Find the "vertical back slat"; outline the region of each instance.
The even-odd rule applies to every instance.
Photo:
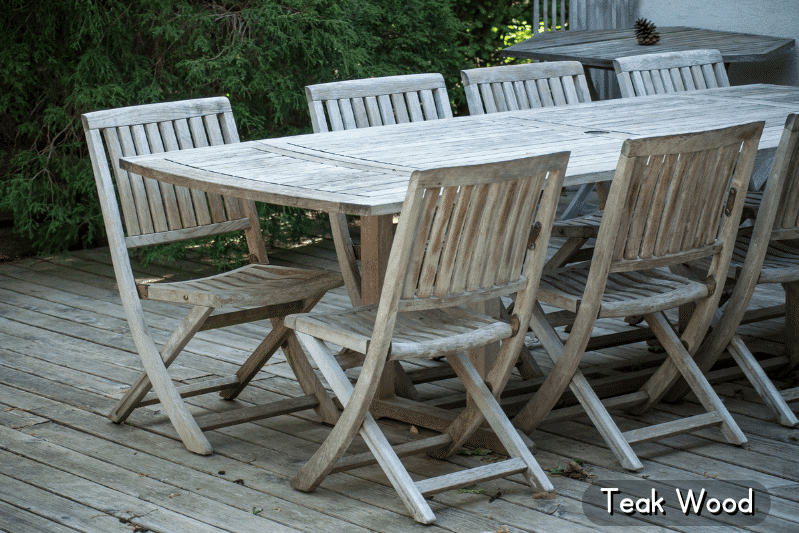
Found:
[[[166,214],[169,230],[177,230],[183,228],[175,187],[171,184],[164,182],[159,182],[164,208]],[[159,128],[157,123],[149,123],[144,126],[147,138],[149,142],[151,153],[162,153],[166,151],[161,136]]]
[[[681,69],[677,68],[671,68],[669,70],[674,87],[676,91],[685,91],[686,87],[682,80]]]
[[[680,67],[681,77],[686,90],[689,91],[697,90],[698,88],[694,82],[693,73],[691,67]]]
[[[351,100],[356,126],[358,128],[365,128],[370,126],[368,115],[365,105],[364,98],[352,98]]]
[[[413,298],[416,292],[419,278],[424,260],[425,251],[425,247],[429,234],[430,226],[432,222],[440,195],[440,189],[436,188],[432,188],[424,190],[422,204],[416,228],[416,234],[414,235],[403,283],[401,294],[403,298]]]
[[[338,104],[341,115],[342,121],[345,129],[354,129],[357,127],[351,101],[349,98],[343,98],[338,100]]]
[[[705,79],[704,73],[700,65],[695,65],[690,67],[691,74],[693,79],[695,88],[700,90],[708,88]]]
[[[565,97],[566,102],[565,103],[570,105],[579,103],[581,102],[577,92],[573,78],[570,76],[563,76],[560,80],[562,87],[563,93]]]
[[[508,230],[514,206],[520,200],[516,196],[517,183],[506,182],[502,184],[494,184],[493,187],[499,189],[495,211],[490,216],[494,223],[487,228],[487,234],[485,238],[485,247],[492,252],[487,254],[480,283],[480,288],[489,288],[495,285],[497,280],[499,267],[501,262],[506,233]]]
[[[435,211],[429,232],[418,282],[417,297],[426,298],[431,296],[436,282],[436,277],[439,270],[441,254],[444,247],[445,241],[448,237],[448,228],[450,219],[454,206],[454,202],[458,191],[456,187],[446,187],[439,198],[437,205],[429,204],[428,208]],[[427,227],[421,227],[423,232],[427,233]]]
[[[145,185],[142,177],[136,174],[129,173],[130,183],[133,194],[134,204],[137,215],[140,231],[145,234],[153,232],[152,217],[150,213],[149,202]],[[121,156],[132,156],[137,155],[134,144],[130,127],[121,127],[117,128],[121,149]]]
[[[549,85],[548,80],[544,79],[537,79],[536,83],[538,90],[539,97],[543,107],[552,107],[555,105],[552,97]]]
[[[197,225],[204,225],[211,224],[212,220],[208,205],[208,200],[204,192],[194,189],[190,189]],[[175,131],[180,150],[189,149],[195,147],[193,143],[189,122],[185,119],[182,119],[174,121]]]
[[[654,196],[664,164],[664,157],[655,157],[653,156],[647,165],[638,197],[636,202],[625,245],[625,252],[624,257],[629,258],[642,257],[641,252],[643,248],[643,238],[646,227],[646,223],[651,215],[651,208],[654,201]]]
[[[185,187],[175,186],[175,192],[181,217],[182,225],[185,228],[197,227],[197,216],[194,209],[193,195],[191,190]],[[180,146],[176,132],[176,124],[170,121],[158,122],[158,127],[163,144],[166,151],[180,150]],[[204,196],[197,191],[198,196]]]
[[[495,102],[497,111],[501,112],[508,111],[508,106],[506,102],[505,97],[504,91],[501,83],[491,83],[490,85],[492,97],[494,102]]]
[[[513,81],[513,92],[516,98],[517,104],[519,109],[530,109],[530,103],[528,99],[525,85],[523,81]]]
[[[436,104],[436,107],[439,118],[453,118],[453,115],[451,106],[446,89],[444,87],[440,88],[434,89],[433,93]]]
[[[214,114],[210,114],[202,116],[202,121],[210,146],[225,145],[225,138],[220,124],[218,115]],[[245,216],[241,207],[239,198],[226,196],[222,196],[225,212],[224,220],[233,220],[242,218]]]
[[[708,211],[712,211],[715,198],[718,194],[724,194],[726,184],[719,184],[719,191],[710,188],[716,185],[716,180],[719,176],[715,173],[719,155],[719,149],[711,152],[701,152],[696,154],[697,162],[693,173],[702,176],[692,194],[686,194],[684,200],[686,216],[681,221],[685,228],[682,239],[677,251],[681,251],[693,248],[699,228],[699,222]]]
[[[475,209],[469,209],[464,227],[463,236],[461,240],[462,244],[457,257],[463,253],[462,250],[470,248],[477,245],[477,234],[480,223],[482,213]],[[467,277],[471,264],[469,260],[462,260],[457,262],[453,273],[451,285],[451,292],[455,293],[462,292],[466,286]],[[489,188],[486,185],[482,184],[475,187],[473,194],[472,204],[478,206],[484,206],[486,202]]]
[[[411,122],[420,122],[425,120],[420,103],[418,93],[414,91],[405,93],[405,98],[407,105],[408,114]]]
[[[721,211],[729,189],[729,179],[733,171],[729,165],[737,159],[737,153],[732,154],[729,146],[719,149],[710,166],[708,183],[705,188],[708,201],[715,197],[714,201],[709,201],[703,206],[701,215],[697,221],[697,229],[694,240],[685,244],[694,248],[711,243],[717,238]]]
[[[499,189],[500,187],[488,185],[488,193],[485,204],[483,205],[473,247],[470,252],[470,261],[469,270],[466,281],[466,290],[470,291],[474,291],[482,288],[482,281],[486,263],[490,252],[488,248],[488,238],[494,223],[493,216],[502,200]]]
[[[717,82],[715,72],[713,66],[714,65],[706,64],[700,66],[703,74],[703,78],[707,88],[715,88],[719,87]]]
[[[462,236],[470,203],[474,190],[474,186],[461,186],[453,211],[453,214],[451,218],[446,242],[442,251],[441,266],[437,276],[437,280],[434,292],[434,296],[441,297],[448,295],[452,290],[452,280],[453,268],[455,264],[455,259],[462,244]]]
[[[648,258],[652,257],[661,226],[660,222],[663,216],[670,187],[677,164],[679,156],[676,154],[668,154],[664,158],[659,177],[649,208],[650,215],[647,220],[643,233],[641,237],[642,242],[640,254],[640,258]]]
[[[159,184],[156,180],[143,178],[144,186],[147,193],[147,197],[150,214],[152,218],[152,226],[156,232],[161,232],[168,231],[169,227]],[[143,125],[135,125],[130,128],[136,154],[141,155],[151,154],[150,145]]]
[[[525,87],[528,100],[531,108],[539,108],[544,107],[539,94],[537,83],[533,80],[529,80],[524,82]]]
[[[502,85],[503,98],[509,111],[515,111],[519,110],[519,106],[517,100],[513,85],[511,82],[504,82],[500,85]]]
[[[423,90],[418,92],[424,114],[424,120],[434,120],[439,118],[432,90]]]
[[[395,93],[390,95],[391,100],[396,118],[397,123],[399,124],[411,122],[411,120],[406,103],[404,94],[400,93]]]
[[[690,158],[681,156],[678,161],[674,172],[663,210],[661,226],[659,230],[654,250],[655,256],[661,256],[669,250],[672,226],[665,227],[666,221],[673,221],[676,217],[673,215],[678,208],[683,182],[690,170],[691,163]]]
[[[553,100],[556,106],[561,106],[567,104],[567,100],[565,95],[563,89],[560,79],[556,77],[548,80],[549,82]]]
[[[325,103],[325,107],[327,111],[331,129],[333,131],[342,131],[346,128],[344,122],[337,100],[327,100]]]
[[[496,102],[491,84],[488,83],[484,84],[480,84],[479,86],[482,97],[483,103],[485,107],[486,113],[494,113],[500,111],[498,107]]]
[[[392,125],[397,124],[397,120],[395,119],[394,110],[392,106],[392,102],[391,98],[387,95],[378,95],[377,100],[383,125]]]
[[[202,117],[191,117],[188,122],[195,148],[196,147],[205,147],[210,145],[209,141]],[[212,223],[219,223],[227,220],[224,209],[224,203],[220,194],[205,194],[209,205]]]
[[[684,222],[691,214],[693,209],[692,200],[696,196],[692,191],[681,182],[676,190],[674,212],[674,224],[671,232],[669,246],[666,253],[676,253],[681,250],[683,237],[686,228]],[[685,182],[692,173],[696,172],[698,167],[702,162],[697,154],[693,153],[683,154],[686,164],[681,168],[685,171],[681,176]]]
[[[121,169],[118,164],[112,164],[123,216],[125,224],[125,230],[129,236],[142,234],[142,230],[139,225],[132,184],[131,177],[128,172]],[[111,161],[118,161],[122,154],[121,144],[119,140],[119,134],[116,128],[104,128],[102,131],[109,157]]]
[[[374,96],[368,96],[364,98],[368,119],[369,126],[379,126],[383,125],[380,108],[378,105],[377,98]]]
[[[622,213],[620,225],[616,242],[616,247],[613,254],[614,260],[627,259],[630,254],[639,252],[634,244],[629,242],[629,236],[634,225],[638,223],[642,223],[643,214],[632,208],[626,210]],[[634,159],[634,164],[629,186],[627,192],[627,199],[625,204],[631,207],[637,205],[640,191],[649,168],[646,157],[639,157]]]

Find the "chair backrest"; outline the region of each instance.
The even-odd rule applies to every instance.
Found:
[[[82,118],[109,239],[116,235],[126,249],[242,230],[246,231],[252,260],[266,263],[267,259],[253,202],[203,192],[145,178],[121,169],[118,163],[120,157],[173,151],[239,142],[231,107],[227,97],[202,99],[145,105],[87,113]],[[116,187],[119,202],[111,201]]]
[[[726,253],[729,260],[735,235],[763,124],[759,122],[714,130],[625,141],[611,186],[596,249],[609,271],[632,271],[685,263],[698,258]],[[595,253],[592,270],[598,261]]]
[[[548,107],[590,102],[591,98],[582,64],[575,61],[565,61],[522,64],[464,70],[461,74],[470,115],[544,107]]]
[[[515,292],[527,283],[523,271],[533,217],[545,224],[554,210],[554,205],[545,205],[541,190],[550,199],[556,197],[555,184],[562,182],[569,154],[565,152],[549,155],[475,166],[446,168],[415,172],[412,176],[392,249],[385,283],[388,293],[396,290],[400,309],[419,309],[460,305],[466,300],[481,300]],[[535,212],[539,205],[543,206],[540,213]]]
[[[769,186],[772,180],[776,181],[778,177],[781,183],[779,201],[775,213],[773,227],[771,234],[771,240],[799,239],[799,114],[790,114],[787,118],[782,138],[775,157],[772,173],[767,182],[766,189],[761,207],[758,211],[758,219],[763,210],[767,209],[766,202],[775,200],[768,198]]]
[[[729,82],[721,55],[718,50],[692,50],[686,51],[638,55],[618,58],[613,61],[622,96],[629,97],[668,93],[729,86]]]
[[[314,132],[316,133],[446,118],[453,117],[443,76],[437,73],[426,74],[404,75],[335,82],[306,86],[306,94]]]
[[[703,343],[698,353],[702,357],[708,353],[717,355],[726,348],[735,334],[749,303],[756,286],[763,272],[763,264],[771,240],[799,239],[799,114],[789,114],[787,119],[757,214],[750,236],[744,259],[733,290],[720,321],[714,325],[713,331]]]

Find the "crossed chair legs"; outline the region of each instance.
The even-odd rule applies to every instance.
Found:
[[[234,376],[214,379],[182,387],[176,387],[167,370],[195,334],[200,331],[225,326],[235,322],[208,319],[215,308],[195,305],[159,352],[147,331],[136,332],[135,324],[131,326],[145,369],[107,417],[115,423],[122,423],[139,407],[161,403],[166,413],[188,450],[203,455],[211,454],[213,449],[202,431],[209,430],[313,408],[322,421],[329,424],[335,424],[340,413],[316,375],[294,333],[283,324],[282,316],[271,318],[272,330],[247,359]],[[219,391],[222,398],[233,401],[251,381],[277,350],[281,347],[306,396],[277,401],[268,404],[208,414],[195,418],[189,412],[183,400],[185,398]],[[317,304],[322,294],[298,302],[294,311],[308,312]],[[148,394],[153,387],[156,394]],[[224,313],[213,317],[225,317]]]
[[[662,312],[647,314],[644,318],[666,350],[668,358],[654,375],[636,392],[605,400],[599,398],[578,368],[581,356],[574,356],[575,349],[580,355],[586,346],[574,346],[581,338],[587,343],[588,335],[581,334],[581,327],[593,327],[593,319],[588,326],[576,323],[565,344],[547,321],[542,309],[537,305],[530,324],[555,365],[537,393],[513,419],[513,424],[528,435],[541,424],[586,414],[624,468],[634,471],[644,468],[630,444],[655,441],[676,434],[720,425],[721,432],[730,443],[737,445],[745,443],[746,438],[674,331]],[[639,415],[661,399],[680,376],[684,377],[707,412],[696,416],[625,432],[621,431],[610,416],[607,409],[625,409]],[[579,401],[580,406],[551,411],[553,406],[567,385]]]
[[[471,485],[475,483],[521,473],[529,484],[538,490],[551,491],[553,486],[501,409],[497,401],[464,353],[447,355],[448,360],[465,386],[471,402],[444,434],[398,446],[392,447],[368,410],[376,391],[379,379],[359,380],[354,388],[323,341],[307,334],[297,333],[299,337],[344,407],[344,411],[329,436],[292,482],[292,488],[303,491],[314,491],[327,475],[375,463],[379,463],[415,520],[426,524],[434,522],[435,517],[424,496]],[[485,420],[489,422],[511,458],[505,461],[421,481],[415,483],[400,461],[399,457],[427,452],[443,458],[457,452],[468,438]],[[342,458],[356,434],[360,434],[371,452]],[[371,359],[366,361],[360,375],[367,376],[382,372],[383,363]],[[494,368],[512,369],[513,361],[498,361]]]

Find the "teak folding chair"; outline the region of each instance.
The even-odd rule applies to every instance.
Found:
[[[443,76],[437,73],[430,73],[351,80],[306,86],[305,90],[314,133],[318,133],[448,118],[453,117]],[[339,260],[351,301],[355,307],[362,304],[361,278],[357,264],[357,248],[353,244],[348,229],[346,215],[330,213],[330,219],[332,232]]]
[[[414,171],[402,209],[379,304],[340,313],[292,315],[285,322],[294,329],[346,409],[326,440],[295,478],[291,486],[304,491],[314,490],[328,474],[378,462],[416,521],[431,523],[436,519],[423,496],[517,473],[539,490],[552,490],[551,484],[495,400],[506,385],[525,337],[569,153],[563,153],[482,165]],[[469,399],[465,409],[444,434],[392,448],[369,412],[387,361],[437,357],[444,355],[465,385]],[[443,457],[456,452],[486,419],[511,457],[505,461],[414,483],[398,457],[438,450]],[[460,306],[518,292],[514,316],[504,321],[467,310]],[[354,389],[324,341],[367,354]],[[484,380],[463,352],[502,340],[497,360]],[[357,433],[362,436],[372,453],[341,458]]]
[[[743,318],[757,284],[768,283],[781,283],[785,291],[785,334],[786,352],[791,370],[799,367],[799,248],[795,241],[799,236],[799,114],[790,114],[787,119],[774,162],[753,227],[742,229],[739,233],[729,272],[734,288],[719,320],[713,324],[713,331],[699,349],[695,359],[700,368],[705,371],[710,369],[724,350],[728,350],[756,390],[776,416],[780,424],[790,427],[798,425],[799,421],[786,401],[799,399],[799,387],[778,391],[736,331]],[[679,382],[668,395],[668,399],[677,399],[686,393],[688,389]]]
[[[575,61],[562,61],[521,64],[462,70],[461,75],[470,115],[479,115],[498,112],[571,105],[592,102],[582,64]],[[570,219],[576,216],[583,207],[592,188],[591,184],[585,184],[580,187],[570,204],[558,218]],[[598,184],[601,204],[606,196],[604,189]],[[559,236],[556,228],[554,235]]]
[[[212,447],[201,431],[314,407],[325,422],[334,423],[339,413],[314,373],[294,334],[283,325],[282,316],[311,309],[327,290],[342,285],[338,274],[269,265],[254,202],[210,194],[149,179],[123,171],[117,163],[121,157],[239,142],[229,101],[222,97],[138,106],[88,113],[82,116],[118,286],[136,348],[145,370],[108,416],[117,424],[125,420],[135,408],[160,402],[187,449],[198,454],[212,454]],[[150,284],[135,282],[127,249],[231,232],[244,232],[249,249],[251,264],[230,272],[188,281]],[[197,332],[267,318],[272,320],[272,330],[234,376],[216,379],[177,388],[166,370]],[[217,391],[226,399],[234,399],[281,346],[307,396],[194,418],[181,398]],[[159,352],[139,301],[146,299],[194,306]],[[226,313],[211,314],[217,308],[234,308]]]
[[[718,50],[692,50],[686,51],[648,54],[616,58],[613,63],[623,98],[694,90],[730,86],[721,54]]]
[[[637,470],[643,467],[629,444],[650,441],[696,429],[719,425],[727,440],[738,445],[747,440],[692,359],[710,324],[722,292],[716,280],[723,280],[731,257],[743,201],[740,191],[746,189],[763,126],[762,122],[715,130],[625,141],[611,187],[591,263],[574,263],[541,276],[538,300],[575,314],[573,324],[565,345],[547,320],[540,305],[534,310],[531,326],[554,364],[538,392],[514,418],[514,424],[527,433],[544,423],[587,414],[624,468]],[[639,391],[600,401],[578,368],[597,318],[642,315],[668,354],[666,361]],[[623,408],[642,412],[660,400],[681,374],[708,412],[698,416],[621,433],[606,409]],[[678,336],[663,312],[691,302],[697,306],[682,334]],[[704,281],[682,274],[680,264],[710,256],[710,268]],[[568,385],[581,404],[550,412]]]

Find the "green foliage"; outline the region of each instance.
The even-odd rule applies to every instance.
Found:
[[[122,106],[221,95],[230,97],[242,140],[310,132],[303,86],[342,79],[424,72],[443,72],[456,106],[463,106],[463,96],[457,90],[460,69],[493,62],[514,20],[526,20],[527,3],[438,0],[242,0],[234,1],[212,0],[52,0],[45,2],[8,0],[0,28],[0,211],[13,211],[15,230],[31,237],[38,252],[50,252],[102,244],[104,231],[80,120],[81,113]],[[316,222],[302,210],[262,205],[263,227],[270,243],[296,242]],[[208,249],[220,263],[241,244],[217,239]]]

